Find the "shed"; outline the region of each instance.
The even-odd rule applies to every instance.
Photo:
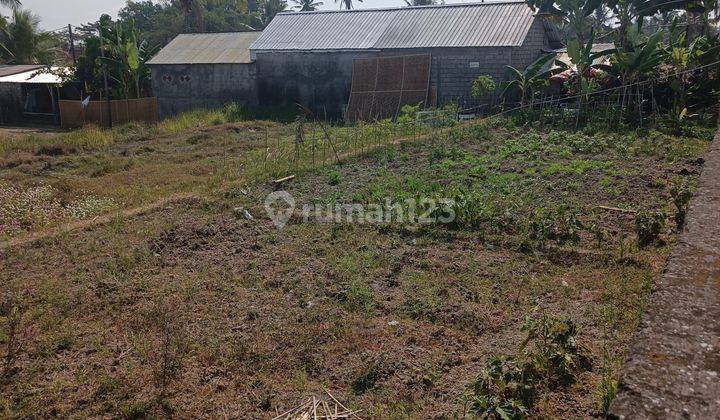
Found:
[[[58,100],[60,87],[63,81],[58,74],[63,69],[56,67],[50,69],[42,65],[0,65],[0,124],[16,123],[20,122],[47,123],[55,124],[59,121]]]
[[[498,1],[481,3],[341,11],[324,11],[280,13],[250,47],[251,55],[255,60],[258,83],[258,97],[260,106],[284,105],[296,102],[337,115],[349,101],[352,79],[353,59],[420,54],[431,54],[429,101],[441,105],[453,101],[464,107],[476,105],[470,94],[473,81],[480,75],[491,75],[497,84],[507,77],[507,65],[523,68],[530,64],[544,52],[560,46],[556,30],[536,14],[522,1]]]
[[[232,33],[180,34],[147,63],[151,68],[153,90],[158,99],[158,109],[160,118],[164,118],[196,108],[217,108],[231,102],[249,106],[257,106],[256,73],[255,65],[250,57],[249,47],[259,36],[261,32],[238,32]]]

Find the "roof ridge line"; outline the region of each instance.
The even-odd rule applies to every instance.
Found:
[[[421,6],[405,6],[382,8],[373,8],[342,10],[325,10],[303,11],[293,11],[289,10],[278,13],[278,15],[316,14],[350,13],[357,13],[383,11],[402,11],[409,10],[432,9],[463,7],[477,7],[498,5],[511,4],[526,4],[525,0],[489,0],[487,1],[462,3],[429,5]]]

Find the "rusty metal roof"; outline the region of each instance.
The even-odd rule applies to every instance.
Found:
[[[277,15],[257,40],[249,48],[253,51],[288,50],[308,51],[313,50],[403,49],[414,48],[517,46],[522,44],[535,18],[533,11],[522,1],[501,1],[496,2],[393,8],[387,9],[367,9],[344,11],[325,11],[282,13]]]
[[[260,36],[261,32],[238,32],[234,33],[180,34],[147,63],[151,65],[194,64],[235,64],[252,63],[249,50],[249,46]]]
[[[42,65],[0,65],[0,77],[4,77],[36,70],[40,70],[46,67]]]

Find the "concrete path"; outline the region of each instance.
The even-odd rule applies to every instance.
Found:
[[[720,418],[720,131],[716,136],[707,157],[696,194],[691,203],[685,228],[668,262],[665,272],[655,285],[649,304],[621,375],[620,388],[610,411],[610,417],[625,419],[680,418],[713,419]]]

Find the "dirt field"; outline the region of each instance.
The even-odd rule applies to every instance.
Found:
[[[0,349],[4,362],[0,408],[3,417],[154,416],[268,418],[327,390],[365,418],[447,418],[468,415],[467,389],[493,356],[517,354],[527,334],[522,325],[543,315],[568,318],[577,326],[577,341],[585,363],[575,369],[573,382],[541,388],[531,415],[570,418],[603,416],[604,403],[654,280],[661,271],[676,234],[674,198],[679,187],[693,189],[712,130],[705,130],[680,138],[659,133],[590,135],[519,127],[504,119],[491,124],[460,128],[428,140],[385,147],[341,165],[304,173],[282,186],[300,203],[379,203],[425,197],[455,199],[458,218],[451,224],[382,223],[370,224],[304,222],[297,213],[281,231],[267,217],[262,203],[274,187],[271,183],[218,182],[212,178],[247,149],[263,147],[254,125],[135,140],[97,152],[33,156],[17,166],[18,155],[6,156],[0,180],[25,187],[48,182],[61,173],[71,195],[83,190],[126,207],[171,193],[200,189],[200,196],[171,203],[133,217],[114,217],[108,223],[0,251],[0,275],[3,280]],[[658,215],[667,222],[647,246],[638,247],[638,215]],[[95,176],[86,171],[101,161],[113,168]]]

